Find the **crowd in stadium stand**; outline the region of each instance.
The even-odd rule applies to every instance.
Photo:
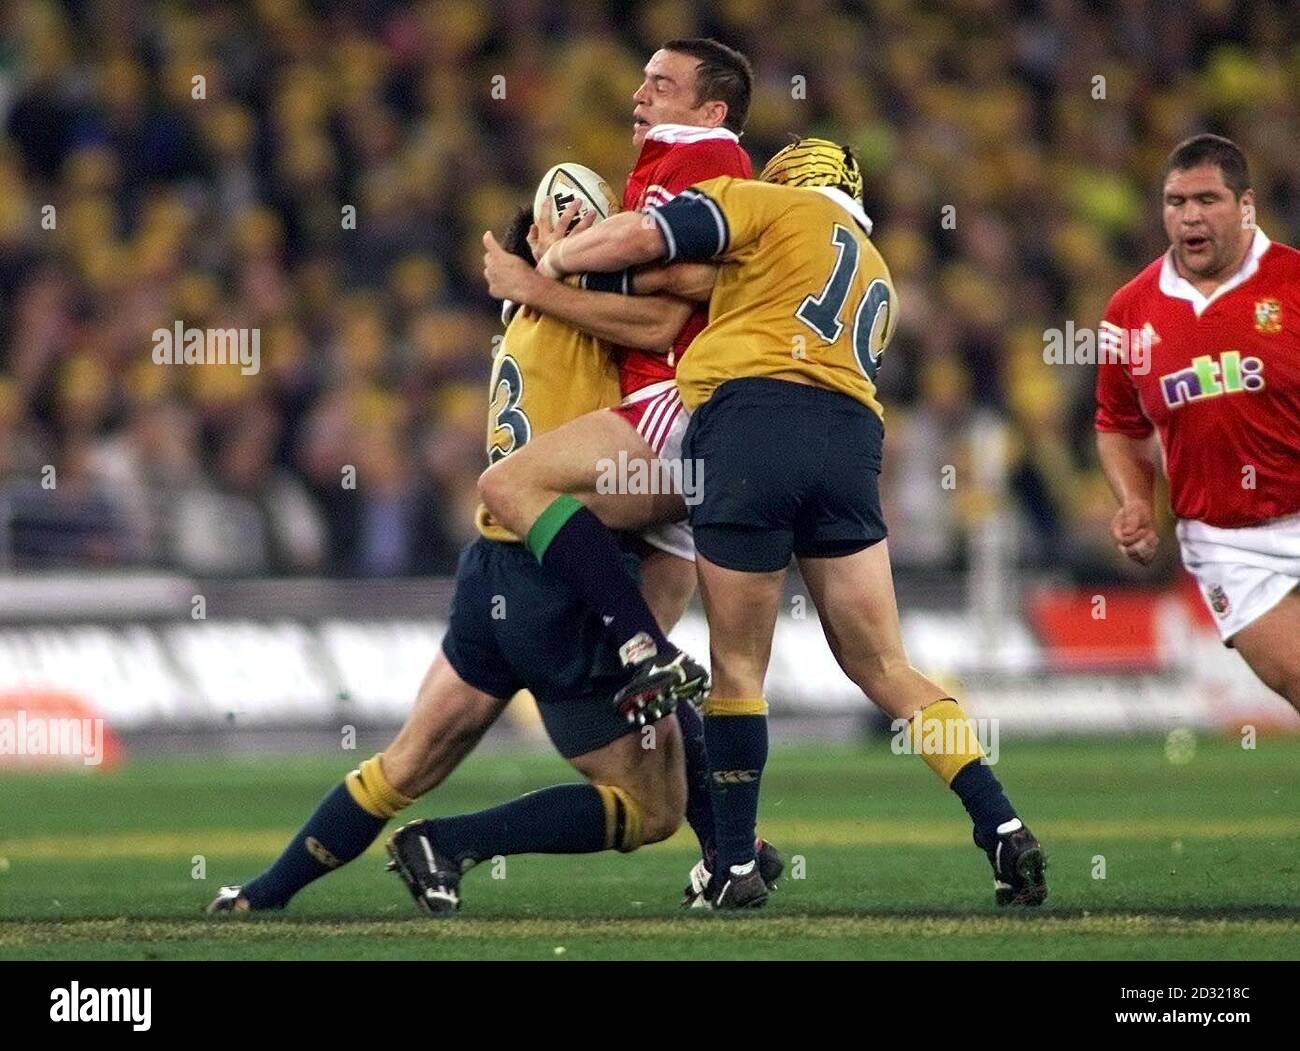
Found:
[[[744,143],[758,166],[794,132],[852,142],[866,170],[866,206],[901,295],[901,324],[879,377],[887,413],[885,499],[894,559],[904,569],[946,571],[964,564],[971,535],[1000,514],[1023,564],[1095,581],[1138,574],[1115,555],[1106,533],[1113,506],[1092,454],[1090,367],[1044,364],[1044,329],[1095,327],[1109,295],[1163,248],[1157,192],[1164,158],[1175,142],[1200,129],[1231,135],[1251,159],[1261,227],[1276,240],[1300,242],[1300,8],[1286,3],[962,0],[941,4],[765,0],[624,4],[466,0],[421,4],[261,1],[245,5],[16,0],[0,18],[0,566],[164,566],[202,574],[317,573],[350,576],[448,573],[471,530],[476,478],[484,461],[485,383],[499,319],[481,283],[480,231],[501,227],[551,163],[573,158],[620,184],[632,163],[630,97],[657,42],[682,35],[715,35],[750,55],[758,84]],[[155,364],[153,331],[188,326],[259,330],[261,370]]]

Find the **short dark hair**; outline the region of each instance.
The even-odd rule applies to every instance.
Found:
[[[1252,185],[1246,156],[1235,143],[1225,137],[1208,133],[1203,133],[1191,137],[1178,144],[1168,157],[1163,178],[1167,179],[1171,172],[1187,170],[1209,164],[1217,165],[1221,171],[1225,184],[1238,199]]]
[[[696,107],[714,99],[727,104],[727,114],[722,126],[738,134],[742,131],[748,115],[753,89],[754,77],[751,64],[744,54],[711,38],[678,38],[664,43],[661,49],[688,55],[700,60],[696,72]]]
[[[500,242],[504,250],[521,258],[531,266],[535,266],[536,262],[527,240],[528,233],[533,222],[533,209],[528,206],[521,206],[512,219]]]

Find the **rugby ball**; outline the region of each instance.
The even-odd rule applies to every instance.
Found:
[[[618,211],[619,204],[608,182],[589,168],[575,163],[563,163],[553,167],[545,174],[536,191],[533,207],[534,222],[538,222],[548,208],[552,226],[566,207],[576,198],[580,203],[578,218],[594,210],[599,221]]]

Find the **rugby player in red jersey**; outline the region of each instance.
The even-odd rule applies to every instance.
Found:
[[[678,295],[653,323],[628,324],[646,313],[635,301],[627,275],[588,274],[582,288],[547,280],[485,235],[485,274],[492,295],[534,309],[619,346],[616,357],[624,403],[616,408],[589,413],[535,439],[485,472],[478,485],[485,505],[495,518],[522,538],[543,566],[572,585],[603,617],[629,668],[629,679],[614,701],[631,718],[652,717],[671,705],[697,697],[708,684],[705,670],[665,638],[691,599],[695,584],[694,548],[682,489],[655,483],[647,491],[609,482],[612,466],[651,479],[682,478],[657,467],[677,461],[687,420],[674,380],[677,362],[707,322],[712,267],[688,264],[674,269],[682,281],[667,280],[662,291]],[[717,176],[751,177],[753,166],[738,140],[748,112],[753,79],[748,60],[735,50],[709,39],[670,40],[649,58],[642,83],[633,96],[633,143],[641,150],[622,197],[624,211],[665,203],[686,187]],[[686,818],[699,838],[705,864],[712,855],[713,826],[701,721],[690,705],[679,705],[689,786]],[[627,571],[612,530],[635,531],[644,543],[640,587]],[[584,226],[570,226],[577,207],[571,207],[552,228],[544,217],[532,248],[539,258],[557,239]],[[759,840],[759,864],[770,884],[782,867],[773,848]],[[697,865],[684,904],[698,904],[708,871]]]
[[[657,325],[646,326],[637,346],[627,346],[626,326],[610,324],[629,310],[613,292],[620,276],[592,275],[586,289],[542,280],[485,235],[485,271],[492,293],[563,320],[595,336],[624,343],[616,353],[624,402],[618,408],[590,413],[540,439],[489,469],[480,479],[480,495],[495,518],[527,540],[538,559],[576,587],[610,619],[610,630],[626,648],[628,666],[647,673],[631,677],[632,694],[644,689],[656,702],[665,686],[674,688],[680,700],[699,692],[703,668],[666,668],[681,657],[658,626],[676,623],[694,590],[694,552],[681,493],[629,492],[627,486],[601,485],[610,464],[646,466],[657,459],[677,459],[686,420],[674,382],[676,362],[707,321],[707,304],[678,299]],[[665,203],[686,187],[721,174],[749,178],[752,164],[737,140],[749,107],[753,75],[744,56],[713,40],[669,40],[645,65],[645,80],[633,95],[633,141],[641,150],[622,197],[624,211]],[[652,549],[641,570],[652,618],[638,588],[597,570],[613,564],[612,539],[609,529],[638,530]],[[553,241],[546,230],[533,248],[539,259]]]
[[[1095,424],[1101,464],[1120,505],[1112,524],[1112,534],[1122,553],[1142,565],[1152,561],[1158,542],[1152,498],[1157,449],[1165,468],[1183,563],[1196,579],[1226,645],[1235,647],[1260,679],[1300,710],[1300,453],[1300,252],[1272,241],[1254,223],[1254,197],[1246,159],[1235,143],[1204,133],[1177,145],[1167,162],[1163,188],[1163,220],[1171,248],[1112,296],[1102,323],[1103,360],[1097,378]]]
[[[675,300],[652,319],[636,299],[623,294],[635,291],[624,275],[585,274],[581,286],[555,284],[490,243],[484,260],[492,294],[558,318],[614,344],[623,403],[614,409],[590,414],[562,429],[550,443],[482,481],[489,505],[530,523],[562,492],[578,496],[607,526],[637,530],[651,549],[643,575],[644,590],[660,622],[676,623],[694,591],[694,547],[681,493],[605,493],[598,485],[597,462],[625,454],[629,462],[677,458],[686,421],[674,379],[678,361],[706,323],[714,267],[683,265],[662,276],[663,292]],[[665,203],[685,188],[721,174],[750,177],[752,164],[730,128],[669,122],[647,125],[657,111],[667,118],[702,119],[692,112],[680,113],[684,91],[707,91],[707,87],[690,88],[690,67],[701,60],[670,50],[672,42],[651,57],[638,99],[633,138],[642,148],[621,199],[624,212]],[[594,214],[576,222],[576,202],[553,228],[544,216],[533,248],[538,257],[565,232],[584,230]],[[734,105],[747,108],[747,97]]]

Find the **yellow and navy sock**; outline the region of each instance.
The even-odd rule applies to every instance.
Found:
[[[687,784],[686,820],[697,837],[705,864],[712,870],[716,851],[716,828],[710,786],[710,773],[703,721],[692,704],[679,704],[675,710],[682,735],[685,771]]]
[[[529,853],[558,854],[590,853],[609,849],[631,851],[642,843],[642,813],[635,801],[620,788],[582,783],[560,785],[534,791],[505,804],[471,814],[433,819],[428,830],[439,851],[461,862],[476,863],[493,857]]]
[[[986,763],[973,726],[956,700],[945,698],[923,708],[913,716],[913,739],[920,742],[924,760],[958,796],[974,823],[976,843],[987,849],[996,840],[999,827],[1018,817],[991,769]]]
[[[754,861],[758,802],[761,777],[768,753],[767,706],[763,699],[718,698],[711,696],[704,703],[704,725],[716,835],[717,859],[715,871],[725,873],[735,866],[741,866]]]
[[[675,653],[645,601],[637,581],[626,567],[623,552],[614,533],[572,495],[558,496],[538,517],[525,537],[526,546],[543,567],[572,586],[594,610],[603,616],[609,633],[621,647],[642,632],[654,641],[660,654]]]
[[[361,855],[374,841],[392,816],[413,801],[391,787],[381,771],[380,758],[378,754],[364,762],[329,793],[272,866],[262,874],[243,886],[241,893],[254,909],[281,908],[307,884]]]

